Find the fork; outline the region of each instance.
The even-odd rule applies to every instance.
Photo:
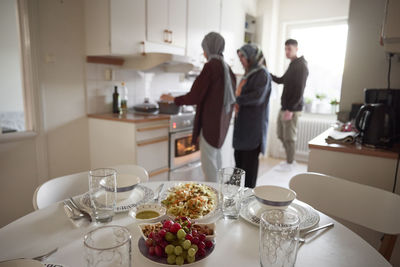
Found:
[[[24,257],[12,259],[1,261],[0,262],[1,263],[15,260],[22,259],[32,259],[38,261],[42,261],[46,259],[51,255],[55,253],[58,249],[59,248],[56,248],[52,250],[51,251],[46,253],[42,255],[37,256],[32,258],[22,258]]]

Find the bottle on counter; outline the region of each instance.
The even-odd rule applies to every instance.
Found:
[[[122,86],[121,91],[120,112],[120,114],[126,114],[128,110],[128,90],[125,84],[125,82],[122,82],[121,85]]]
[[[113,113],[119,113],[119,99],[118,86],[114,86],[113,101]]]

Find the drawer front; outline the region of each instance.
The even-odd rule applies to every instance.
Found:
[[[168,137],[169,129],[169,125],[167,124],[164,124],[160,125],[143,125],[137,126],[136,131],[136,141],[139,142],[156,138],[164,137]]]
[[[161,138],[157,138],[155,139],[142,141],[137,143],[137,164],[143,167],[150,173],[156,170],[162,169],[168,167],[168,137]]]
[[[149,174],[149,181],[168,181],[169,174],[169,170],[168,168],[164,168],[164,169],[153,171],[153,172]]]

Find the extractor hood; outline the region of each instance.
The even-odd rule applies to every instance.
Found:
[[[157,67],[163,68],[162,69],[167,72],[175,72],[186,73],[190,71],[194,68],[194,65],[190,62],[190,58],[185,56],[166,53],[146,53],[146,54],[124,57],[124,63],[121,67],[127,69],[132,69],[144,71],[150,70]]]

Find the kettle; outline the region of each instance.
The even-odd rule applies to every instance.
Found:
[[[391,147],[394,135],[394,111],[388,106],[384,104],[380,103],[374,104],[366,104],[361,107],[356,116],[355,121],[355,126],[360,133],[361,139],[362,144],[364,144],[376,147]]]

